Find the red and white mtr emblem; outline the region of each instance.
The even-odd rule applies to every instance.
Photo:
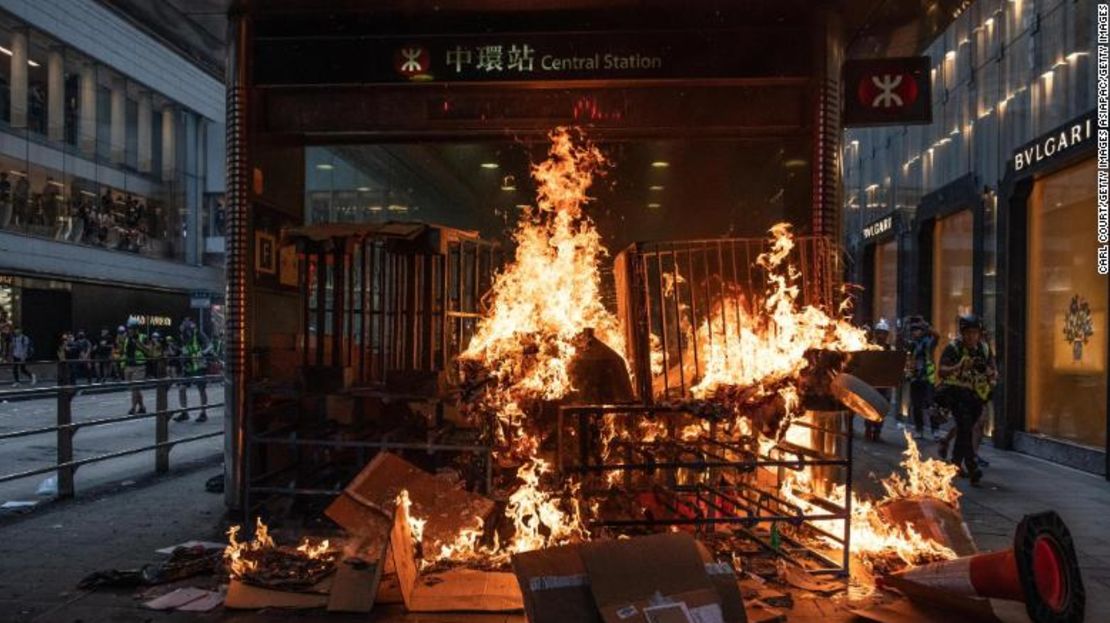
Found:
[[[878,109],[900,109],[912,107],[919,95],[916,81],[910,73],[884,72],[878,72],[861,76],[857,89],[858,103],[865,108]]]
[[[851,59],[845,62],[842,77],[845,91],[843,117],[844,127],[863,127],[871,125],[907,124],[926,124],[931,122],[930,58],[918,57],[863,59]]]
[[[430,71],[430,55],[425,47],[418,45],[404,45],[396,50],[394,57],[394,65],[397,72],[402,76],[407,78],[411,78],[426,74]]]

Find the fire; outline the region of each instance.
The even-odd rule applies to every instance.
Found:
[[[842,317],[836,318],[811,305],[799,309],[797,302],[799,291],[796,284],[799,274],[793,265],[785,262],[795,246],[789,224],[780,223],[771,228],[772,242],[770,250],[759,256],[756,263],[767,271],[768,290],[761,303],[750,304],[742,292],[735,289],[718,299],[693,337],[697,341],[698,351],[706,354],[704,372],[690,392],[696,397],[706,398],[723,386],[754,387],[769,386],[780,380],[795,377],[807,364],[804,354],[811,349],[850,351],[870,348],[864,331],[852,325]],[[796,393],[790,394],[791,387],[782,394],[789,407],[797,404]]]
[[[873,568],[878,565],[890,568],[892,559],[901,568],[930,562],[957,558],[956,553],[948,547],[922,535],[908,525],[893,525],[879,511],[883,504],[898,499],[913,499],[932,498],[957,508],[960,492],[953,484],[958,470],[955,466],[936,459],[922,459],[919,450],[910,433],[905,432],[907,448],[900,466],[905,476],[895,472],[880,481],[886,493],[881,500],[866,500],[852,493],[851,540],[851,551],[866,567]],[[788,500],[808,511],[817,511],[817,507],[804,499],[804,495],[812,492],[813,484],[804,471],[783,482],[780,493]],[[843,505],[846,501],[844,487],[838,487],[830,498],[832,502]],[[839,528],[836,521],[816,521],[817,527],[833,532]]]
[[[224,557],[232,577],[239,579],[248,579],[262,571],[265,564],[278,558],[296,559],[298,563],[305,564],[317,571],[332,564],[334,556],[328,539],[315,544],[305,537],[295,549],[278,546],[269,533],[268,528],[261,518],[257,518],[254,538],[248,541],[239,541],[241,526],[237,525],[231,526],[227,533],[229,543],[224,552]]]
[[[574,341],[585,329],[592,328],[599,339],[621,354],[625,347],[616,317],[601,304],[599,260],[609,254],[593,222],[582,210],[589,199],[586,192],[606,161],[599,149],[589,143],[577,144],[571,131],[560,127],[549,135],[552,143],[547,160],[532,166],[532,176],[538,185],[536,206],[524,210],[513,236],[516,246],[514,260],[494,279],[488,313],[480,322],[467,350],[460,357],[464,365],[478,363],[497,385],[486,392],[483,406],[494,411],[503,427],[517,428],[528,411],[528,401],[561,399],[573,390],[567,370],[576,353]]]
[[[442,544],[432,558],[507,560],[509,554],[580,540],[588,536],[573,487],[562,496],[540,481],[550,472],[550,464],[538,455],[540,437],[527,423],[539,402],[562,399],[574,390],[568,369],[577,352],[575,343],[587,329],[592,329],[597,338],[619,353],[625,352],[623,338],[617,319],[602,303],[600,261],[609,254],[594,224],[582,209],[590,200],[586,193],[607,162],[600,150],[569,129],[560,127],[551,132],[548,159],[532,166],[532,176],[537,184],[536,205],[523,211],[513,236],[516,246],[514,259],[493,280],[487,314],[482,318],[460,362],[469,379],[485,375],[481,396],[468,408],[479,413],[492,415],[497,423],[495,456],[501,461],[518,463],[517,485],[508,498],[505,514],[515,531],[510,541],[480,547],[483,524],[463,529],[453,543]]]

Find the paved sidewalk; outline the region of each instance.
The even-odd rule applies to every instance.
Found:
[[[79,579],[95,569],[136,567],[156,560],[155,549],[192,539],[220,540],[226,527],[222,496],[204,492],[204,482],[220,469],[214,462],[189,471],[143,481],[132,487],[56,505],[22,517],[0,519],[0,621],[64,623],[216,621],[254,623],[269,621],[349,621],[355,618],[323,614],[228,613],[217,610],[206,615],[144,611],[130,591],[100,591],[88,594],[75,588]],[[1016,524],[1024,514],[1055,509],[1067,522],[1076,541],[1088,596],[1088,621],[1110,621],[1110,534],[1106,534],[1106,518],[1110,516],[1110,484],[1103,479],[1022,455],[985,448],[982,454],[992,462],[981,487],[971,488],[962,483],[964,514],[981,550],[1009,547]],[[903,446],[897,426],[888,425],[882,443],[857,442],[857,480],[862,490],[878,490],[869,473],[884,476],[899,462]],[[373,617],[378,621],[459,621],[459,617],[405,617],[394,611]],[[492,616],[466,620],[499,623],[516,617]],[[931,452],[932,443],[922,447]]]
[[[1010,548],[1017,524],[1024,515],[1049,510],[1057,511],[1067,525],[1074,539],[1087,596],[1087,621],[1110,621],[1110,515],[1110,483],[1101,477],[1014,452],[996,450],[985,444],[980,453],[989,463],[979,487],[971,487],[964,479],[958,486],[964,493],[960,503],[964,517],[980,551]],[[856,478],[865,480],[857,490],[875,491],[874,479],[866,475],[870,472],[883,477],[899,463],[904,445],[898,425],[888,420],[880,443],[861,441],[862,435],[857,435],[855,444]],[[924,455],[936,457],[936,443],[922,440],[919,445]]]

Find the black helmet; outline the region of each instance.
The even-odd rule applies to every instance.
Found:
[[[983,330],[983,324],[981,318],[975,314],[967,314],[958,316],[958,328],[961,333],[968,329],[977,329],[981,331]]]

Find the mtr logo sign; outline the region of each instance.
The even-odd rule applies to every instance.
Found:
[[[928,57],[910,57],[846,61],[843,71],[843,82],[845,95],[844,116],[844,127],[853,127],[877,125],[894,125],[927,124],[931,122],[930,65]]]

